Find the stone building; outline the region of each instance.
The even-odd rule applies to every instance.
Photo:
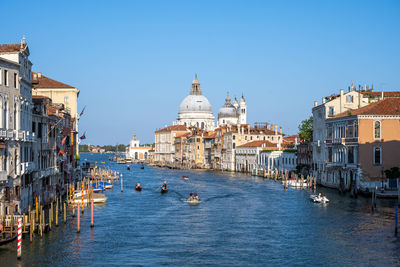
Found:
[[[32,76],[32,83],[33,87],[32,94],[35,96],[45,96],[50,98],[54,104],[60,104],[64,105],[65,110],[71,115],[73,120],[74,120],[73,129],[74,132],[72,138],[77,140],[79,114],[77,110],[78,100],[79,95],[80,91],[76,88],[72,86],[55,80],[45,76],[40,72],[34,73],[33,71]],[[78,150],[79,141],[73,143],[76,144],[74,148],[74,159],[78,158],[79,148]],[[75,166],[75,162],[73,165]]]
[[[149,151],[152,150],[152,146],[140,146],[140,142],[137,138],[135,133],[134,133],[131,140],[130,141],[129,146],[127,149],[127,158],[138,161],[143,161],[148,159],[149,155]]]
[[[175,162],[175,136],[179,133],[189,132],[188,128],[184,125],[174,125],[172,126],[168,126],[161,129],[157,129],[155,132],[155,142],[154,161],[162,163],[171,163]]]
[[[32,87],[31,86],[30,75],[32,64],[29,59],[30,52],[24,37],[20,44],[8,44],[0,45],[0,154],[0,215],[11,212],[20,212],[26,208],[28,204],[28,197],[31,191],[32,172],[34,168],[32,161],[32,143],[35,139],[31,132],[31,109],[32,105],[31,94]]]
[[[376,187],[384,187],[393,189],[397,189],[398,185],[396,179],[390,180],[386,178],[384,172],[390,168],[400,166],[400,97],[388,97],[358,109],[336,115],[326,121],[327,135],[325,140],[327,153],[327,159],[326,168],[323,173],[321,183],[326,186],[337,188],[342,191],[349,191],[354,192],[358,190],[370,190]]]

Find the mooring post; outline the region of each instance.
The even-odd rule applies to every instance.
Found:
[[[123,192],[123,177],[121,173],[121,192]]]
[[[94,207],[94,201],[92,197],[91,202],[91,227],[94,227],[94,220],[93,216],[94,210],[93,211]]]
[[[64,202],[64,223],[66,223],[66,202]]]
[[[18,242],[17,240],[17,258],[20,259],[22,254],[22,246],[21,248],[22,240],[22,218],[19,217],[18,220],[18,227],[17,236],[18,234],[17,238]]]
[[[398,230],[398,200],[395,205],[395,236],[397,236]]]
[[[80,204],[78,201],[77,210],[77,233],[80,233]]]

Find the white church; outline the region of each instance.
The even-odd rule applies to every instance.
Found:
[[[172,124],[177,125],[194,126],[207,131],[211,131],[215,129],[215,118],[212,110],[212,106],[206,97],[202,93],[198,79],[196,74],[191,87],[189,95],[181,102],[177,118],[177,120]],[[228,92],[224,105],[219,110],[218,115],[217,128],[224,125],[247,124],[247,106],[243,94],[239,102],[236,97],[232,103]]]

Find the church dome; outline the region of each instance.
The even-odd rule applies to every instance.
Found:
[[[230,96],[229,98],[229,92],[225,100],[225,103],[220,109],[218,113],[218,118],[236,118],[237,116],[237,112],[236,108],[232,105],[231,100]]]
[[[205,96],[201,95],[189,95],[181,102],[179,110],[179,114],[196,112],[194,113],[212,113],[212,107],[209,101]]]

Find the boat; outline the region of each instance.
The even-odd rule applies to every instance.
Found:
[[[142,164],[141,167],[141,169],[144,169],[144,164]]]
[[[131,170],[130,166],[128,164],[127,169],[127,170]]]
[[[17,238],[17,235],[13,235],[15,236],[4,238],[5,239],[0,239],[0,246],[3,245],[4,245],[13,241]]]
[[[193,200],[188,199],[187,202],[188,203],[192,205],[199,204],[199,200],[197,199],[191,199]]]
[[[155,167],[157,165],[155,164],[148,164],[148,166]]]
[[[140,186],[136,186],[135,189],[137,191],[142,191],[142,187]]]
[[[95,204],[96,203],[105,203],[107,199],[108,198],[104,195],[99,193],[93,193],[92,197]],[[75,195],[75,204],[79,203],[82,204],[82,197],[80,196],[76,196],[76,193]],[[86,195],[84,193],[83,200],[83,204],[87,204],[88,203],[88,199]]]
[[[185,180],[188,180],[190,178],[187,176],[183,176],[181,177]]]
[[[314,202],[317,203],[328,203],[329,201],[329,199],[324,196],[314,195],[310,195],[310,199]]]
[[[101,161],[101,163],[105,164],[105,161]]]
[[[168,191],[168,189],[165,189],[161,188],[161,194],[167,193]]]
[[[93,188],[93,192],[99,192],[104,190],[104,187],[100,185],[96,185],[95,183],[90,186]]]

